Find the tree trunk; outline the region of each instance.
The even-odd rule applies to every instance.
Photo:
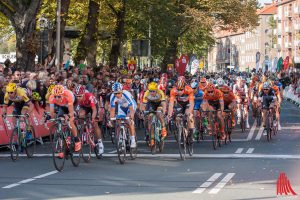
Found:
[[[125,25],[125,18],[126,6],[126,2],[127,1],[123,0],[122,6],[120,10],[116,12],[115,10],[115,13],[117,18],[117,22],[112,41],[112,45],[109,58],[109,65],[112,67],[117,66],[118,62],[118,58],[120,57],[120,49],[124,39],[125,29],[124,31]]]
[[[175,66],[175,62],[177,58],[178,39],[178,37],[175,37],[174,39],[173,37],[169,43],[169,46],[165,53],[162,63],[162,71],[165,72],[166,72],[167,68],[167,65],[170,64],[174,64],[174,68]]]
[[[11,1],[5,0],[0,0],[0,12],[4,14],[11,22],[13,27],[16,34],[16,67],[25,71],[29,70],[33,70],[35,67],[35,56],[39,48],[39,44],[36,35],[36,17],[39,10],[41,4],[41,0],[19,1],[16,3]]]
[[[94,0],[90,0],[89,5],[89,11],[85,29],[84,33],[82,36],[77,48],[77,54],[75,58],[75,62],[76,64],[80,63],[80,60],[84,60],[87,59],[87,64],[92,67],[96,67],[96,63],[97,43],[98,39],[97,35],[98,29],[98,18],[100,11],[100,5],[96,2]]]

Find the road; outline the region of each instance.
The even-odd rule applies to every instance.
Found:
[[[29,159],[22,157],[14,163],[10,160],[7,149],[1,149],[0,155],[0,199],[104,199],[115,200],[124,199],[128,200],[135,199],[143,200],[194,199],[250,200],[259,199],[287,199],[284,195],[276,196],[276,183],[280,173],[284,172],[290,182],[292,188],[296,193],[300,193],[300,109],[286,100],[282,107],[282,124],[283,130],[273,138],[271,142],[267,142],[266,137],[262,135],[262,129],[251,121],[251,128],[242,134],[238,127],[234,130],[232,143],[213,150],[210,140],[195,144],[194,156],[183,161],[179,160],[178,151],[173,137],[169,135],[163,154],[151,155],[144,142],[139,142],[139,154],[137,160],[127,160],[125,165],[120,165],[116,156],[114,147],[109,141],[105,141],[105,157],[99,161],[94,157],[90,163],[81,162],[78,168],[73,167],[70,161],[66,161],[64,172],[58,172],[54,170],[47,141],[43,146],[39,146],[36,157]],[[298,196],[289,195],[288,199],[299,199]],[[139,135],[143,137],[140,130]]]

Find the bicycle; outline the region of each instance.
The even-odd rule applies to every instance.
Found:
[[[232,111],[230,110],[224,110],[225,116],[224,115],[225,128],[225,132],[226,136],[225,140],[225,144],[227,144],[227,141],[231,142],[232,125],[232,118],[231,120]]]
[[[126,120],[131,119],[128,117],[123,117],[121,118],[113,118],[109,119],[112,121],[116,121],[115,124],[115,131],[116,135],[115,140],[116,149],[118,154],[118,157],[120,164],[124,164],[125,162],[127,150],[127,148],[130,152],[130,156],[133,161],[137,156],[137,147],[135,148],[131,148],[130,146],[130,142],[129,135],[128,126],[125,121]],[[135,138],[136,140],[136,144],[137,142],[137,138]]]
[[[23,152],[24,148],[28,158],[32,158],[36,150],[36,136],[35,131],[33,126],[29,124],[28,120],[29,116],[28,114],[22,115],[18,115],[13,114],[9,115],[2,115],[3,118],[10,117],[15,117],[16,119],[16,124],[14,129],[10,137],[10,145],[9,143],[10,153],[12,161],[16,161],[17,160],[19,156],[19,152]],[[6,125],[6,121],[4,120],[5,121],[5,125]]]
[[[245,117],[246,119],[245,112],[244,103],[240,103],[240,108],[241,116],[240,123],[242,131],[243,132],[245,132],[245,122],[246,124]]]
[[[60,117],[52,119],[48,119],[48,113],[44,113],[44,115],[48,122],[54,122],[54,123],[50,128],[50,136],[52,155],[54,165],[56,169],[57,170],[61,172],[63,170],[65,161],[70,155],[71,161],[74,167],[78,167],[80,162],[80,158],[81,152],[75,152],[75,144],[74,137],[72,136],[70,124],[69,124],[68,120],[63,117]]]
[[[219,124],[217,115],[217,111],[213,110],[208,110],[210,111],[200,111],[204,114],[208,114],[208,116],[206,116],[208,121],[208,126],[207,131],[211,137],[212,142],[213,146],[213,149],[216,150],[217,146],[221,147],[220,135]]]
[[[273,107],[269,108],[265,108],[267,109],[266,122],[266,126],[265,130],[267,131],[267,140],[268,142],[271,141],[272,137],[272,133],[274,135],[276,135],[278,129],[278,125],[275,113],[275,108]]]
[[[191,157],[193,154],[193,148],[194,144],[193,140],[193,136],[187,128],[187,117],[180,111],[183,109],[179,108],[176,108],[175,118],[175,122],[177,129],[177,140],[179,151],[180,156],[181,160],[185,160],[186,156],[186,155],[187,150],[189,154]]]
[[[92,150],[94,150],[94,152],[97,158],[100,159],[102,158],[102,155],[99,155],[96,151],[98,150],[94,148],[96,147],[96,145],[94,141],[95,141],[95,131],[92,124],[90,115],[88,115],[85,119],[79,118],[77,119],[77,123],[76,123],[78,130],[79,138],[81,139],[82,143],[82,147],[81,156],[83,160],[87,163],[90,162]]]
[[[159,149],[159,152],[161,152],[163,151],[165,142],[163,138],[162,137],[161,133],[162,129],[162,126],[159,119],[157,118],[156,113],[162,113],[162,111],[158,111],[150,110],[151,111],[147,111],[143,112],[146,114],[150,114],[148,116],[149,119],[151,116],[151,122],[147,122],[150,123],[151,123],[150,127],[150,136],[149,145],[151,149],[151,153],[154,154],[155,154],[157,150],[157,145]],[[154,145],[151,146],[150,144],[151,140],[154,140]]]

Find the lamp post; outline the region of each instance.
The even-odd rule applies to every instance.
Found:
[[[58,0],[57,3],[57,19],[56,36],[56,54],[55,63],[57,68],[57,72],[59,71],[60,67],[60,42],[61,44],[60,38],[61,32],[60,34],[61,24],[61,0]]]

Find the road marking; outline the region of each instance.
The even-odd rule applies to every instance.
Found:
[[[8,189],[18,186],[22,184],[28,183],[38,179],[46,177],[54,174],[58,172],[59,171],[54,170],[56,171],[53,171],[43,174],[36,176],[35,177],[23,180],[16,183],[12,184],[2,187],[4,189]],[[45,155],[44,153],[43,155]]]
[[[300,155],[296,155],[276,154],[236,154],[232,153],[234,154],[194,154],[190,157],[191,159],[208,158],[213,158],[232,159],[230,158],[237,159],[247,159],[251,158],[264,159],[300,159]],[[138,154],[139,159],[140,158],[170,158],[179,159],[179,154],[157,154],[153,155],[149,153],[150,154]],[[38,154],[33,155],[36,157],[46,157],[52,158],[52,154],[42,154],[42,156]],[[102,156],[106,157],[117,157],[117,154],[109,154],[107,153]],[[10,154],[0,154],[0,158],[5,158],[10,157]],[[25,155],[19,155],[19,157],[28,157]],[[95,154],[90,156],[95,157]]]
[[[241,154],[244,149],[245,148],[238,148],[235,153],[236,154]]]
[[[110,152],[107,153],[112,154],[118,152],[116,151],[118,150],[114,150]]]
[[[253,153],[254,149],[255,148],[249,148],[246,153],[246,154],[250,154]]]
[[[219,178],[223,173],[216,173],[212,176],[198,188],[191,193],[194,193],[201,194],[203,192]]]
[[[228,182],[232,179],[235,174],[236,173],[228,173],[214,188],[209,191],[209,194],[217,194]]]
[[[281,127],[283,131],[284,130],[300,130],[300,126],[292,126],[288,127]]]
[[[232,139],[232,142],[246,142],[250,140],[247,139]],[[165,143],[177,143],[177,141],[172,139],[170,140],[165,140]],[[138,144],[145,144],[146,142],[147,141],[140,140],[139,139]],[[207,139],[208,140],[204,139],[206,140],[202,140],[199,142],[210,142],[211,144],[211,140]],[[111,141],[103,141],[104,144],[111,144]]]
[[[247,139],[249,142],[251,140],[253,136],[256,129],[257,123],[257,121],[255,120],[249,132]]]
[[[265,127],[261,126],[255,139],[256,140],[261,140],[259,139],[263,136],[262,135],[264,128]]]

